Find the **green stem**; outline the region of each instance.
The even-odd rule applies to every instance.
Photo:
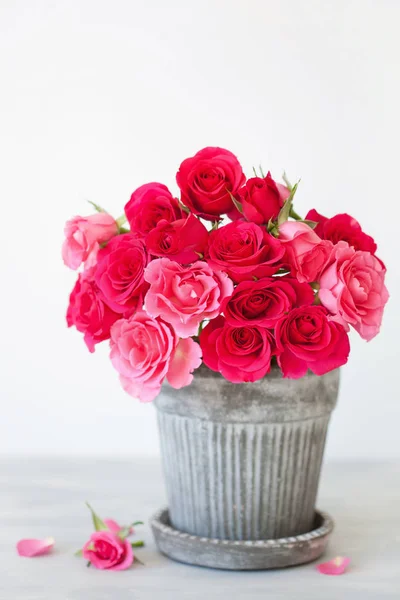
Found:
[[[131,544],[132,548],[139,547],[143,547],[144,545],[144,541],[140,540],[141,541],[132,542]]]
[[[290,217],[298,221],[302,221],[303,220],[301,216],[297,214],[293,207],[290,210]]]

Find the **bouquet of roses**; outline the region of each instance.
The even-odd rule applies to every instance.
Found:
[[[148,183],[135,190],[125,208],[125,215],[117,220],[95,205],[97,214],[86,217],[76,217],[66,223],[63,256],[65,264],[72,269],[83,267],[71,295],[67,315],[67,323],[82,332],[88,349],[93,353],[96,343],[110,339],[110,357],[125,390],[142,401],[152,401],[157,395],[165,378],[174,389],[189,385],[201,362],[233,383],[253,382],[266,376],[275,361],[285,377],[300,378],[309,371],[321,375],[346,363],[350,350],[348,332],[351,326],[366,340],[372,339],[379,331],[388,294],[384,281],[386,268],[376,254],[377,247],[372,237],[363,232],[358,222],[346,213],[327,218],[312,209],[303,220],[292,207],[297,185],[292,187],[284,176],[285,185],[275,182],[269,172],[246,179],[239,161],[231,152],[221,148],[208,147],[182,162],[176,176],[180,193],[177,199],[162,183]]]

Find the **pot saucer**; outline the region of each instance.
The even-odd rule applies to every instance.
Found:
[[[174,560],[193,565],[222,569],[237,570],[261,570],[288,567],[310,562],[320,557],[324,551],[333,528],[334,524],[330,516],[324,512],[316,511],[313,528],[310,532],[295,536],[271,540],[251,540],[235,541],[195,536],[178,530],[171,525],[168,508],[164,508],[156,513],[150,522],[157,546],[162,553]]]

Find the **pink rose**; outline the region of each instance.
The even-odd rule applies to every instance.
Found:
[[[244,187],[239,190],[240,200],[242,204],[243,214],[247,220],[259,224],[267,224],[270,219],[275,219],[278,215],[285,201],[290,194],[289,190],[283,185],[278,186],[272,178],[269,172],[265,178],[254,177],[247,180]]]
[[[160,183],[152,182],[141,186],[133,192],[129,201],[125,206],[125,212],[132,231],[141,237],[145,237],[151,230],[155,228],[160,221],[164,221],[171,222],[183,218],[184,215],[180,207],[177,199],[173,197],[171,193],[166,186]]]
[[[118,534],[108,530],[94,531],[84,546],[82,550],[83,557],[92,564],[95,568],[103,570],[124,570],[128,568],[132,565],[134,558],[131,542],[127,539],[121,539]]]
[[[209,242],[207,254],[207,261],[213,269],[227,272],[235,283],[271,275],[277,272],[282,265],[285,250],[280,241],[268,233],[266,229],[256,224],[242,221],[234,221],[211,232],[209,236]]]
[[[269,372],[274,345],[273,333],[264,327],[250,325],[234,327],[226,323],[224,317],[220,316],[211,321],[202,331],[200,335],[200,343],[203,354],[203,361],[209,368],[222,374],[225,378],[233,383],[252,382],[259,380]]]
[[[175,262],[164,258],[151,261],[145,272],[145,279],[151,285],[145,297],[145,309],[152,317],[160,317],[166,322],[171,324],[178,335],[185,338],[196,334],[201,321],[205,319],[212,319],[220,313],[221,302],[233,292],[233,284],[226,274],[218,271],[214,272],[210,266],[204,261],[198,261],[187,267],[182,266]]]
[[[309,369],[317,375],[322,375],[347,363],[350,347],[348,337],[342,325],[328,319],[328,312],[324,307],[313,305],[293,309],[276,323],[275,330],[275,335],[278,357],[278,363],[282,370],[284,377],[293,378],[303,377]]]
[[[199,259],[199,254],[204,254],[208,241],[208,231],[198,218],[191,214],[170,224],[166,221],[160,221],[157,226],[146,235],[146,246],[149,252],[152,256],[167,257],[180,263],[186,264],[194,262]]]
[[[192,371],[201,365],[201,350],[198,344],[191,339],[179,340],[176,334],[170,325],[158,319],[152,318],[143,311],[139,311],[128,319],[119,319],[111,329],[111,352],[110,357],[113,365],[120,375],[120,380],[123,387],[131,396],[138,397],[141,402],[151,402],[158,394],[165,377],[173,388],[178,389],[190,384],[193,378]]]
[[[385,304],[388,300],[389,296],[385,283],[385,269],[379,259],[368,252],[362,251],[356,251],[345,242],[339,242],[333,249],[330,262],[321,275],[320,282],[319,298],[321,302],[337,319],[348,327],[348,324],[352,325],[364,340],[369,341],[379,333]]]
[[[266,277],[256,281],[252,280],[239,283],[230,297],[224,300],[221,309],[228,323],[233,326],[249,325],[269,327],[273,327],[277,320],[294,307],[304,305],[311,305],[314,300],[314,293],[310,285],[298,282],[297,279],[287,276],[280,277]]]
[[[122,316],[115,312],[104,302],[102,298],[95,280],[95,268],[93,267],[80,274],[70,296],[69,305],[66,316],[68,327],[75,326],[78,331],[84,333],[84,340],[90,352],[94,352],[95,344],[110,338],[110,329],[114,322]]]
[[[87,263],[87,267],[94,266],[97,253],[101,244],[105,243],[118,233],[118,227],[116,222],[112,216],[106,213],[97,213],[87,217],[77,216],[67,222],[64,230],[66,238],[62,248],[62,255],[65,265],[72,269],[76,270],[83,262]]]
[[[149,257],[143,241],[132,234],[126,233],[115,238],[103,249],[99,251],[96,272],[96,282],[106,303],[116,312],[130,314],[142,306],[144,294],[147,288],[144,279],[144,271],[149,261]]]
[[[306,224],[302,222],[290,221],[285,221],[279,228],[279,239],[285,248],[287,259],[291,267],[292,273],[301,282],[317,282],[321,272],[329,258],[333,245],[330,241],[323,240]]]
[[[208,220],[216,220],[223,214],[228,213],[234,209],[231,195],[236,196],[239,189],[246,181],[240,164],[236,156],[229,151],[219,147],[208,147],[201,150],[194,156],[183,161],[176,176],[177,183],[182,193],[182,201],[193,213]]]

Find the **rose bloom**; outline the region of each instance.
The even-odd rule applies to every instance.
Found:
[[[314,300],[314,292],[308,284],[300,283],[294,278],[287,276],[281,277],[268,277],[255,281],[245,281],[238,284],[230,297],[224,300],[221,310],[226,318],[226,322],[233,326],[248,325],[257,325],[265,327],[273,327],[277,320],[296,306],[311,305]]]
[[[384,282],[385,278],[385,269],[379,259],[368,252],[356,251],[345,242],[339,242],[333,249],[330,262],[321,275],[320,282],[319,298],[322,304],[345,326],[352,325],[364,340],[369,341],[379,333],[382,320],[384,307],[389,297],[387,289]]]
[[[64,230],[66,238],[62,247],[62,255],[65,265],[74,270],[78,269],[82,263],[86,262],[86,266],[90,267],[94,265],[96,260],[96,256],[101,244],[105,243],[118,233],[118,227],[116,222],[112,216],[106,213],[98,213],[85,217],[77,216],[67,222]]]
[[[103,249],[99,251],[96,272],[96,282],[106,303],[116,312],[123,313],[131,313],[141,306],[144,294],[147,288],[144,279],[144,270],[150,260],[144,242],[131,234],[127,233],[116,237]]]
[[[202,331],[200,335],[200,343],[203,354],[203,362],[211,369],[220,373],[228,380],[233,383],[253,382],[259,380],[269,372],[274,344],[272,332],[262,327],[249,325],[245,326],[233,327],[227,323],[224,317],[220,316],[211,321]]]
[[[223,214],[229,213],[235,208],[230,195],[236,196],[239,189],[246,181],[240,164],[236,156],[229,151],[219,147],[207,147],[200,151],[194,156],[183,161],[176,176],[177,183],[182,193],[182,201],[192,212],[208,220],[216,220]]]
[[[267,177],[263,178],[256,177],[248,179],[245,184],[239,191],[240,200],[242,204],[243,214],[247,220],[259,224],[267,224],[270,219],[275,219],[278,215],[285,201],[291,193],[285,186],[276,184],[269,171]]]
[[[152,182],[141,186],[133,192],[129,201],[125,206],[125,213],[131,228],[131,231],[142,237],[146,236],[151,230],[155,228],[160,221],[164,221],[171,222],[183,218],[184,215],[180,207],[177,199],[173,197],[171,193],[166,186],[160,183]]]
[[[201,365],[201,350],[199,345],[191,338],[180,340],[170,325],[158,319],[151,318],[145,311],[139,311],[128,319],[119,319],[111,329],[111,350],[110,357],[113,365],[120,375],[120,380],[124,390],[142,402],[150,402],[158,395],[165,377],[173,388],[177,389],[189,385],[193,378],[192,371]]]
[[[293,309],[275,324],[275,338],[277,347],[278,363],[282,370],[283,376],[296,379],[304,376],[309,368],[315,375],[322,375],[341,366],[347,362],[350,349],[347,333],[341,324],[329,320],[327,311],[324,307],[312,305]]]
[[[182,266],[175,262],[164,258],[151,261],[145,272],[145,278],[150,286],[145,298],[145,308],[149,315],[161,318],[172,325],[177,335],[186,338],[196,334],[201,321],[205,319],[212,319],[220,313],[221,302],[233,292],[233,283],[224,272],[214,271],[205,261],[198,261],[187,267]]]
[[[92,564],[95,568],[103,570],[115,570],[115,571],[128,569],[132,564],[134,560],[134,556],[131,543],[128,539],[122,539],[114,532],[107,530],[103,530],[92,533],[89,540],[87,541],[82,550],[83,557]]]
[[[163,257],[167,257],[180,263],[187,264],[195,261],[199,259],[199,255],[203,255],[208,243],[208,232],[205,226],[193,215],[191,214],[186,217],[170,223],[166,221],[160,221],[156,227],[146,235],[146,246],[149,252],[152,256]]]
[[[361,227],[356,219],[345,213],[336,215],[331,218],[327,218],[320,214],[315,209],[311,209],[305,218],[319,223],[314,230],[320,238],[330,240],[334,245],[340,241],[345,241],[356,250],[361,250],[370,252],[372,254],[376,254],[377,246],[373,238],[363,232]]]
[[[292,273],[301,282],[317,282],[321,272],[328,260],[333,246],[331,242],[326,240],[322,240],[306,223],[294,221],[285,221],[279,228],[279,239],[286,250],[286,256],[291,268]]]
[[[66,316],[68,327],[75,326],[78,331],[84,333],[84,340],[90,352],[94,352],[95,344],[110,338],[110,329],[114,322],[122,316],[115,312],[104,302],[102,298],[95,280],[95,268],[93,267],[80,274],[76,283],[70,295],[68,308]]]
[[[215,269],[226,271],[236,283],[245,280],[267,276],[276,273],[282,265],[282,261],[285,251],[281,243],[263,228],[256,224],[242,221],[235,221],[210,232],[207,256],[207,262]]]

